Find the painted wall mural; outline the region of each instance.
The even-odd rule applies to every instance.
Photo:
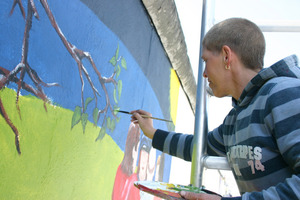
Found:
[[[0,2],[0,177],[0,199],[154,199],[134,188],[132,183],[137,180],[147,180],[168,181],[171,162],[171,157],[151,148],[151,141],[144,136],[138,126],[130,123],[130,116],[117,112],[118,109],[131,111],[139,108],[151,111],[154,116],[171,119],[173,123],[154,121],[154,125],[164,129],[173,130],[175,124],[179,84],[177,77],[171,66],[158,37],[141,2],[136,0],[121,1],[113,0],[108,1],[102,0],[39,0],[6,0]]]

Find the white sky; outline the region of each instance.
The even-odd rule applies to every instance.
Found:
[[[215,23],[231,17],[241,17],[246,18],[260,25],[269,24],[277,24],[285,22],[300,26],[300,11],[299,13],[300,4],[300,0],[207,0],[208,5],[207,16],[208,26],[211,26]],[[202,9],[202,0],[175,0],[186,42],[189,56],[196,80],[198,73],[199,50]],[[283,32],[281,33],[268,32],[264,33],[266,41],[266,46],[265,65],[266,67],[283,58],[292,54],[296,54],[300,60],[300,32],[292,33]],[[231,108],[231,98],[227,97],[222,99],[211,97],[208,100],[208,125],[210,130],[221,124],[224,118]],[[185,102],[185,98],[181,96],[179,99],[179,106],[177,116],[177,120],[176,131],[193,134],[194,128],[194,119],[192,114],[189,110],[189,105]],[[184,162],[174,158],[171,171],[170,182],[185,184],[189,184],[190,178],[190,163]]]

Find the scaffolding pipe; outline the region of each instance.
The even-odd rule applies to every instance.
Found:
[[[205,150],[205,146],[207,127],[206,101],[206,82],[202,74],[204,70],[203,63],[201,59],[202,51],[202,46],[201,44],[205,33],[206,19],[206,0],[203,0],[202,5],[201,33],[200,39],[199,66],[198,72],[197,93],[196,99],[195,122],[194,132],[193,151],[192,155],[191,178],[191,184],[196,187],[202,187],[202,181],[203,167],[204,167],[201,163],[201,159],[204,154]]]
[[[277,20],[275,21],[258,21],[257,23],[262,31],[263,32],[300,32],[300,21],[298,20]]]
[[[226,170],[231,170],[230,166],[229,165],[226,157],[210,156],[202,156],[201,159],[201,163],[205,168],[209,169]]]
[[[300,28],[299,24],[297,27],[297,25],[291,26],[286,26],[282,25],[282,26],[277,25],[279,26],[264,25],[260,25],[259,28],[260,28],[262,32],[300,32]]]

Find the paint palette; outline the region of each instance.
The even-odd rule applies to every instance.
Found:
[[[191,186],[183,186],[181,185],[168,183],[151,181],[137,181],[133,184],[142,191],[146,192],[161,198],[169,200],[180,200],[184,199],[180,196],[179,192],[181,191],[185,191],[197,193],[207,193],[200,188]]]

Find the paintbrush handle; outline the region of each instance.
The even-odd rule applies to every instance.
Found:
[[[149,116],[145,115],[141,115],[141,117],[145,118],[149,118],[162,121],[171,122],[173,122],[171,120],[163,119]]]
[[[162,121],[171,122],[173,121],[165,119],[164,119],[153,117],[146,115],[141,115],[141,117],[145,118],[149,118]],[[117,110],[119,112],[127,114],[132,115],[131,113],[127,111]]]

